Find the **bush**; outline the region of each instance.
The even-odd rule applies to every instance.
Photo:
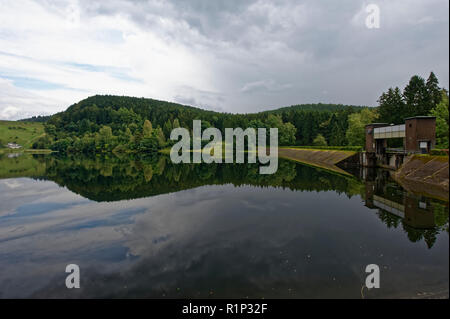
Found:
[[[34,149],[46,149],[50,147],[51,143],[51,142],[50,138],[47,135],[40,137],[38,140],[33,143],[31,148]]]
[[[316,146],[327,146],[327,144],[326,140],[323,135],[320,134],[319,133],[313,141],[313,145]]]
[[[448,148],[447,150],[443,149],[433,149],[430,151],[430,155],[441,156],[448,156]]]

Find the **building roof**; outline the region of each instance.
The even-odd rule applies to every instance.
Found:
[[[367,126],[371,126],[378,125],[376,126],[381,125],[386,125],[387,126],[391,124],[385,123],[371,123],[366,125]]]
[[[411,117],[405,118],[405,120],[414,119],[434,119],[437,117],[433,116],[413,116],[415,117]]]
[[[6,145],[10,148],[21,148],[22,146],[16,143],[11,143],[11,142]]]

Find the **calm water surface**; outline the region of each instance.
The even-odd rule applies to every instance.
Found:
[[[448,296],[449,276],[448,202],[407,193],[389,178],[389,173],[384,171],[354,171],[352,176],[342,176],[281,159],[277,175],[258,175],[258,165],[174,165],[165,157],[144,158],[35,156],[23,155],[15,157],[3,155],[0,160],[0,298],[43,298],[130,298],[135,297],[168,298],[356,298]],[[362,289],[366,279],[365,266],[376,263],[381,268],[381,289]],[[81,272],[81,288],[68,290],[65,285],[65,266],[72,263],[79,265]]]

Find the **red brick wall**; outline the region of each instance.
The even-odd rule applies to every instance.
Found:
[[[366,132],[365,149],[368,152],[375,152],[375,148],[373,146],[374,143],[373,132],[374,127],[369,125],[365,127]]]
[[[405,120],[406,133],[405,146],[406,151],[415,152],[420,152],[419,143],[421,141],[431,141],[431,147],[434,147],[435,144],[436,122],[435,118],[414,118]]]
[[[366,152],[375,152],[376,150],[374,146],[375,140],[373,136],[373,132],[374,128],[379,127],[387,126],[389,124],[383,123],[376,124],[378,123],[374,124],[369,124],[365,126],[366,133],[365,148]],[[371,133],[368,132],[370,131]]]

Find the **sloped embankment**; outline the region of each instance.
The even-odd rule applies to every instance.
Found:
[[[448,201],[449,191],[449,160],[448,156],[411,155],[407,157],[401,167],[392,176],[406,189],[414,193],[423,194],[432,197]]]
[[[328,150],[305,149],[285,148],[279,148],[279,157],[292,160],[297,161],[313,166],[330,170],[341,174],[350,175],[349,173],[342,169],[336,166],[336,164],[357,153],[352,151]]]

